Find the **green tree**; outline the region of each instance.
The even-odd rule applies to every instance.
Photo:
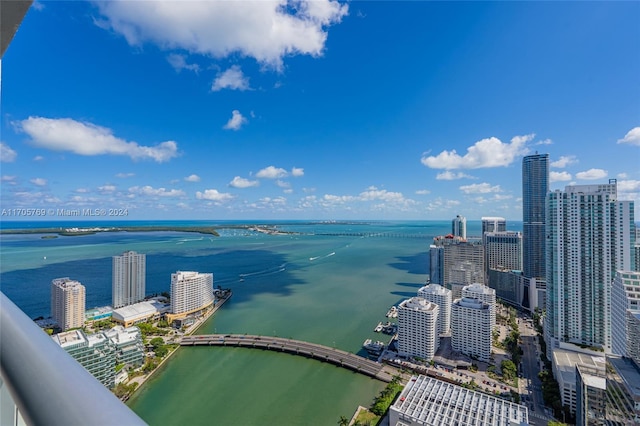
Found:
[[[341,426],[348,426],[349,422],[349,419],[344,416],[340,416],[338,423]]]

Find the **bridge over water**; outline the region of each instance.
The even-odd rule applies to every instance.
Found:
[[[271,336],[224,334],[214,334],[210,335],[195,335],[182,337],[181,346],[220,346],[253,348],[281,352],[313,358],[361,373],[385,382],[390,382],[394,376],[399,373],[396,369],[342,350],[308,342]]]

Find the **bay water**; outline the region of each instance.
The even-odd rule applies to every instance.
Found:
[[[68,276],[86,285],[87,308],[111,303],[111,257],[128,250],[147,254],[147,295],[170,290],[170,274],[180,269],[214,273],[214,285],[232,289],[233,296],[198,332],[272,335],[308,341],[365,355],[360,345],[366,339],[379,340],[386,336],[372,332],[379,321],[386,321],[385,314],[390,306],[415,295],[426,280],[429,268],[428,249],[433,237],[451,232],[449,220],[423,222],[341,222],[337,223],[275,222],[276,227],[291,234],[273,235],[233,228],[221,229],[219,237],[183,232],[123,232],[45,239],[40,234],[2,235],[0,255],[0,289],[30,317],[49,316],[50,284],[53,278]],[[254,349],[206,347],[183,347],[128,402],[129,406],[151,425],[335,425],[341,416],[350,417],[358,405],[368,406],[383,387],[384,383],[333,365],[297,356]],[[469,222],[468,235],[479,235],[480,222]],[[176,222],[172,225],[206,226],[213,222]]]

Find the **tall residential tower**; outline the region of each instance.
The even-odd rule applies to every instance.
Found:
[[[64,278],[58,278],[53,280],[51,286],[51,316],[58,324],[63,331],[84,326],[85,314],[85,287],[79,282],[66,277]]]
[[[600,347],[607,352],[611,352],[611,283],[617,270],[632,271],[634,260],[630,252],[636,237],[631,233],[634,229],[634,206],[632,201],[617,201],[617,182],[613,179],[607,184],[600,184],[567,186],[564,192],[558,190],[550,193],[547,198],[547,234],[546,257],[547,295],[545,326],[545,337],[549,354],[563,341],[583,345]]]
[[[545,199],[549,189],[549,154],[534,154],[536,155],[524,156],[522,166],[523,232],[523,273],[526,278],[542,278],[546,277],[545,266],[545,236],[546,208]]]
[[[115,309],[142,301],[145,297],[146,277],[146,258],[145,254],[139,254],[134,251],[128,251],[119,256],[113,256],[112,269],[112,302]]]

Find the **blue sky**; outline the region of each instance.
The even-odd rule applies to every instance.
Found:
[[[640,2],[347,2],[319,0],[286,2],[176,1],[34,2],[2,60],[1,209],[127,209],[127,219],[451,219],[458,213],[472,220],[491,215],[521,221],[521,162],[524,154],[550,153],[552,190],[571,184],[605,183],[616,177],[620,199],[640,200]],[[65,219],[49,213],[44,219]]]

